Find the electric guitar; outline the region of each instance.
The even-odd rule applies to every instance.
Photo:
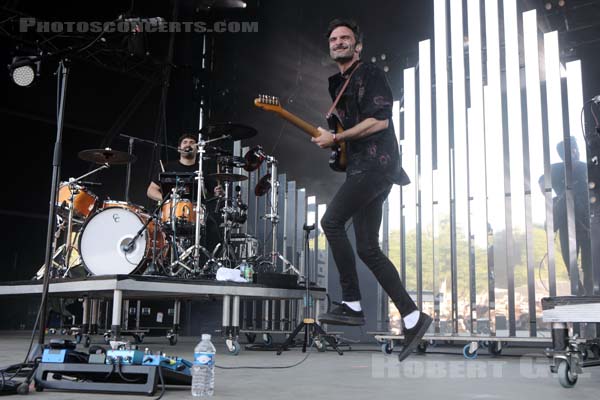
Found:
[[[282,107],[278,98],[273,96],[259,95],[254,101],[255,106],[267,111],[275,112],[280,116],[312,137],[319,137],[321,134],[316,127],[308,123],[302,119],[286,110]],[[330,156],[329,163],[330,168],[338,172],[344,172],[347,166],[346,149],[346,144],[343,142],[332,147],[332,152]],[[343,127],[339,119],[335,114],[331,114],[327,119],[329,130],[335,133],[343,131]]]

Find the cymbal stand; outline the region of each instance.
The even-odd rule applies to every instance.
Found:
[[[64,269],[64,273],[62,277],[66,277],[70,269],[69,263],[73,246],[72,234],[73,232],[74,203],[75,194],[79,191],[76,187],[77,183],[89,176],[104,169],[109,168],[109,164],[106,163],[101,166],[76,178],[70,178],[68,184],[69,185],[70,199],[68,212],[67,229],[65,247],[65,256],[64,256],[62,269]]]
[[[270,264],[274,270],[276,267],[277,259],[280,259],[283,263],[283,273],[292,270],[295,274],[300,275],[300,271],[288,260],[280,253],[277,250],[278,222],[279,224],[278,205],[279,187],[277,161],[273,156],[265,155],[265,159],[271,174],[270,180],[271,188],[269,212],[262,218],[269,220],[272,226],[271,249],[271,259]]]
[[[198,149],[198,170],[196,179],[197,181],[197,188],[196,203],[197,201],[195,227],[194,244],[183,252],[174,263],[197,275],[202,271],[200,264],[200,251],[212,261],[213,257],[200,243],[201,229],[201,214],[200,210],[203,196],[204,184],[203,164],[205,149],[208,144],[217,141],[230,138],[230,135],[224,135],[208,140],[204,140],[201,131],[199,131],[197,143]],[[191,267],[183,262],[191,256],[193,258]]]

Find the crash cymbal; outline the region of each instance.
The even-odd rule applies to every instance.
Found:
[[[209,174],[207,177],[211,179],[218,180],[222,182],[237,182],[244,181],[248,179],[249,178],[245,176],[240,174],[228,173],[212,173],[214,174]]]
[[[272,174],[268,173],[261,178],[257,184],[255,188],[255,195],[259,197],[264,195],[269,192],[271,188],[271,184],[270,179],[271,179],[271,175]]]
[[[206,135],[211,138],[220,137],[218,136],[226,135],[233,140],[241,140],[248,139],[257,135],[257,130],[249,126],[241,124],[228,122],[226,123],[212,124],[205,127],[201,130],[202,134]]]
[[[136,157],[125,152],[113,150],[109,148],[103,149],[94,149],[79,151],[78,156],[80,159],[98,164],[108,164],[113,165],[132,163],[136,161]]]

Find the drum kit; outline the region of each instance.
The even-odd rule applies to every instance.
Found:
[[[188,278],[214,278],[219,267],[243,268],[248,278],[253,269],[275,269],[278,258],[284,263],[284,271],[291,269],[298,273],[295,267],[276,251],[278,204],[277,160],[264,152],[261,146],[255,146],[242,157],[234,156],[228,151],[210,144],[222,140],[244,140],[257,135],[256,129],[244,125],[228,123],[208,126],[199,132],[197,144],[198,170],[193,172],[162,171],[159,175],[160,185],[164,198],[153,211],[127,201],[101,200],[90,188],[102,184],[83,180],[112,165],[129,164],[135,161],[134,154],[109,149],[84,150],[78,153],[79,158],[100,166],[82,176],[61,183],[58,189],[56,208],[57,223],[54,238],[54,255],[50,272],[51,278],[81,277],[91,275],[141,274]],[[271,192],[269,208],[263,218],[272,223],[271,254],[259,255],[260,245],[258,239],[241,232],[248,216],[248,207],[243,200],[239,183],[248,179],[247,174],[238,173],[244,170],[249,173],[257,170],[263,162],[267,162],[267,174],[260,179],[254,190],[255,196],[263,196]],[[208,220],[216,221],[220,242],[209,250],[202,245],[201,238],[205,233]],[[213,198],[207,198],[204,182],[205,177],[216,182],[218,187]],[[217,173],[204,175],[203,163],[210,158],[216,159]],[[45,266],[41,267],[35,278],[43,278]],[[195,202],[189,189],[194,187],[196,191]],[[214,214],[210,219],[206,204]]]

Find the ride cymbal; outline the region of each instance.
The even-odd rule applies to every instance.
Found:
[[[98,164],[107,164],[111,165],[126,164],[130,162],[135,162],[137,158],[133,155],[130,155],[126,152],[119,151],[113,150],[109,148],[103,149],[94,149],[79,151],[78,156],[80,159]]]

